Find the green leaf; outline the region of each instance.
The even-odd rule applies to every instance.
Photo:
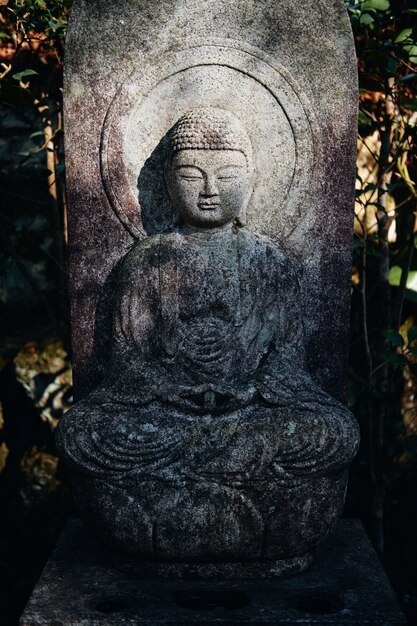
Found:
[[[32,69],[27,69],[25,70],[20,72],[13,75],[13,78],[18,81],[20,81],[24,78],[31,76],[39,75],[37,74],[39,73]]]
[[[374,23],[374,17],[368,13],[365,13],[361,15],[360,19],[360,23],[365,26],[369,26]]]
[[[405,82],[411,80],[413,80],[417,78],[417,73],[414,72],[410,72],[410,73],[406,75],[399,78],[397,82]]]
[[[400,284],[402,269],[400,266],[393,266],[390,271],[389,276],[389,282],[391,286],[399,286]],[[417,292],[417,271],[413,270],[408,273],[406,287],[411,291]]]
[[[390,8],[390,4],[389,0],[365,0],[362,5],[362,11],[371,10],[385,11]]]
[[[417,56],[417,46],[415,41],[407,43],[406,43],[402,45],[403,51],[408,54],[409,58]]]
[[[358,115],[358,123],[363,126],[370,126],[372,125],[372,121],[369,116],[368,116],[361,110],[359,110]]]
[[[414,356],[417,356],[417,347],[413,347],[409,348],[410,353]]]
[[[403,338],[401,334],[399,332],[392,329],[389,329],[384,331],[384,336],[395,346],[401,348],[403,348],[405,343]]]
[[[387,359],[390,363],[396,367],[402,367],[408,364],[408,360],[406,356],[402,354],[396,353],[392,353],[388,355],[387,354]]]
[[[36,137],[40,136],[44,137],[45,135],[44,131],[37,131],[33,133],[29,136],[29,139],[32,139]]]
[[[402,108],[408,111],[414,112],[417,111],[417,98],[413,98],[401,104]]]
[[[404,108],[409,110],[412,111],[417,111],[417,98],[412,98],[408,100],[404,100],[401,104]]]
[[[412,32],[412,28],[406,28],[401,31],[394,41],[396,42],[394,43],[400,43],[404,41],[412,39],[411,38]]]

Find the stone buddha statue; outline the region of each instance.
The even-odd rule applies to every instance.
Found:
[[[198,108],[180,118],[169,133],[165,167],[166,186],[173,205],[172,229],[137,242],[122,260],[115,303],[111,361],[101,386],[67,412],[58,426],[56,440],[59,451],[70,469],[76,500],[85,523],[109,547],[119,564],[141,567],[147,564],[181,576],[187,570],[205,575],[278,575],[303,569],[340,514],[345,495],[347,468],[356,453],[359,439],[357,424],[349,411],[314,383],[306,367],[297,267],[274,243],[245,229],[245,213],[256,179],[249,136],[239,120],[229,112],[215,108]]]

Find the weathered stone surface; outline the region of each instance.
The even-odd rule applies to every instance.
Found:
[[[248,213],[248,228],[271,239],[300,262],[302,303],[308,366],[314,378],[326,391],[343,400],[345,388],[350,276],[357,99],[356,57],[343,0],[305,0],[302,4],[293,0],[140,0],[75,0],[66,46],[65,121],[70,240],[70,283],[72,306],[75,393],[79,399],[94,388],[108,359],[112,281],[112,270],[134,242],[165,224],[167,202],[158,159],[149,162],[136,190],[140,170],[167,131],[183,113],[202,104],[226,108],[240,116],[252,139],[258,182]]]
[[[205,563],[207,571],[238,571],[237,562],[246,561],[250,571],[286,573],[305,568],[342,511],[347,469],[358,447],[358,429],[354,418],[340,402],[347,318],[340,305],[347,304],[353,192],[355,87],[352,38],[341,2],[330,3],[323,47],[332,46],[332,81],[312,57],[306,72],[305,48],[311,48],[322,3],[306,3],[298,13],[293,2],[174,2],[89,2],[75,2],[68,42],[66,117],[71,224],[71,255],[75,369],[87,380],[82,399],[59,423],[56,443],[71,472],[75,497],[85,523],[114,553],[115,562],[141,569],[154,560],[176,564],[172,571],[182,572],[191,563]],[[83,38],[96,18],[99,25],[88,45]],[[81,166],[84,134],[91,138]],[[286,29],[291,18],[301,32]],[[96,31],[106,32],[106,49]],[[112,47],[117,35],[122,54]],[[107,60],[110,51],[121,64]],[[328,168],[329,152],[333,157],[331,173]],[[319,85],[323,100],[315,99]],[[95,321],[95,344],[90,332]],[[326,374],[335,366],[335,377]]]
[[[358,429],[352,414],[318,387],[306,369],[303,328],[297,275],[292,263],[276,244],[246,229],[247,209],[258,183],[251,140],[241,121],[232,112],[216,107],[199,107],[181,117],[165,137],[163,165],[167,192],[172,204],[169,222],[161,232],[136,243],[121,262],[115,294],[111,360],[102,384],[65,415],[57,429],[57,446],[72,472],[75,495],[86,523],[121,556],[118,563],[155,559],[180,563],[259,561],[274,562],[266,568],[280,573],[297,571],[309,563],[311,552],[322,541],[342,510],[347,468],[358,447]]]
[[[195,578],[181,581],[156,580],[149,573],[142,579],[122,574],[117,570],[109,568],[107,560],[98,545],[88,538],[80,523],[73,519],[66,527],[37,585],[21,619],[20,626],[79,626],[148,625],[165,624],[176,625],[195,624],[199,626],[206,624],[314,624],[322,626],[326,624],[361,624],[390,626],[406,624],[379,562],[361,525],[356,520],[341,520],[318,554],[311,568],[298,576],[276,581],[199,581]]]

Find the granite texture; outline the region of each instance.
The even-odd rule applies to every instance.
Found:
[[[341,512],[346,486],[346,470],[359,445],[358,425],[348,409],[317,386],[307,370],[297,269],[291,259],[271,240],[252,231],[247,212],[258,184],[257,157],[245,125],[233,112],[217,107],[199,106],[179,118],[164,138],[164,180],[171,207],[170,223],[161,231],[135,243],[122,260],[117,276],[114,304],[111,358],[101,385],[67,412],[57,427],[57,447],[70,469],[75,497],[85,524],[116,552],[118,564],[142,569],[144,559],[176,563],[172,571],[181,572],[187,563],[205,563],[200,569],[210,576],[224,568],[230,576],[239,574],[238,562],[263,562],[263,566],[246,566],[255,572],[270,572],[270,576],[299,571],[310,563],[312,550],[323,540]]]
[[[380,564],[359,521],[342,519],[320,550],[311,568],[298,576],[276,581],[200,581],[195,577],[189,580],[171,581],[153,578],[150,572],[142,579],[123,574],[111,568],[99,545],[89,538],[78,520],[69,520],[20,620],[20,626],[87,626],[148,625],[166,624],[177,625],[194,624],[200,626],[207,624],[314,624],[322,626],[329,624],[399,626],[406,623]]]
[[[73,326],[73,357],[75,394],[80,400],[99,383],[108,360],[114,269],[135,241],[166,227],[168,206],[159,154],[153,154],[167,131],[183,113],[202,104],[226,108],[240,116],[249,133],[254,148],[257,185],[248,208],[248,229],[269,238],[301,265],[300,280],[307,363],[314,379],[329,393],[341,400],[345,398],[355,159],[357,97],[357,74],[353,40],[343,0],[307,0],[303,2],[266,0],[75,0],[67,36],[65,75],[65,117],[69,223],[69,279]]]
[[[208,575],[239,575],[241,562],[256,576],[277,575],[304,569],[342,511],[348,468],[358,446],[358,426],[343,404],[345,385],[355,151],[356,77],[353,40],[342,0],[275,1],[187,0],[75,0],[66,45],[65,112],[69,226],[70,283],[76,404],[57,427],[57,446],[70,471],[76,501],[85,524],[112,551],[114,562],[134,570],[150,567],[156,559],[176,576],[194,566]]]

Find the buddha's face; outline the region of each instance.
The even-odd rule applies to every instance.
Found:
[[[222,226],[233,221],[246,206],[252,190],[250,173],[248,169],[246,158],[242,152],[235,150],[185,149],[174,154],[167,182],[174,207],[178,214],[186,224],[197,227],[210,228]]]

